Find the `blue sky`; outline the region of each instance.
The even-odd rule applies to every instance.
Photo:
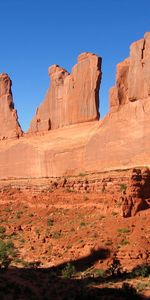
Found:
[[[108,94],[109,88],[115,83],[115,76],[116,64],[128,57],[130,44],[134,41],[142,38],[145,32],[150,31],[150,0],[46,0],[0,0],[0,73],[7,72],[11,78],[13,83],[12,87],[15,105],[17,109],[21,126],[25,131],[29,126],[29,124],[37,108],[42,101],[49,86],[48,67],[53,64],[58,64],[70,71],[72,67],[76,62],[77,56],[81,53],[86,51],[95,53],[103,58],[102,70],[103,74],[100,93],[100,108],[101,118],[105,115],[108,110]]]

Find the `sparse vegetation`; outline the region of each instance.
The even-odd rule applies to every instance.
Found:
[[[102,269],[95,269],[94,271],[94,275],[96,275],[96,276],[104,278],[106,275],[106,271]]]
[[[81,173],[80,172],[78,176],[83,177],[87,175],[86,173],[82,172]]]
[[[132,271],[131,277],[140,277],[138,276],[144,277],[148,277],[150,274],[150,266],[147,264],[142,264],[144,265],[140,265],[134,268]]]
[[[83,220],[80,224],[80,227],[82,227],[86,226],[86,224]]]
[[[125,193],[127,188],[127,185],[125,184],[120,184],[120,192]]]
[[[52,219],[48,219],[47,222],[48,227],[49,226],[53,226],[54,222]]]
[[[60,231],[56,231],[52,233],[52,238],[57,239],[59,239],[61,236],[61,232]]]
[[[74,265],[73,265],[70,263],[68,263],[64,268],[61,273],[62,277],[66,279],[70,279],[75,273],[75,269]]]
[[[16,218],[19,219],[20,219],[22,214],[23,214],[23,211],[17,211],[16,214]]]
[[[122,270],[122,266],[119,259],[118,259],[115,255],[108,271],[111,275],[112,276],[116,276],[117,274],[117,276],[121,274]]]
[[[5,232],[6,230],[4,226],[0,226],[0,234],[6,233]]]
[[[15,250],[14,245],[11,241],[5,242],[2,240],[0,240],[0,268],[2,268],[7,269],[10,264],[15,256],[16,255],[16,251]]]
[[[138,292],[142,292],[143,290],[150,289],[150,280],[146,282],[139,282],[136,286],[136,288]]]
[[[104,245],[105,243],[105,246],[111,246],[113,244],[112,240],[108,239],[109,240],[105,241]]]
[[[13,210],[11,208],[7,207],[3,210],[6,212],[11,212]]]
[[[33,217],[34,215],[35,214],[31,213],[30,212],[29,217]]]
[[[118,231],[118,233],[122,233],[122,234],[126,233],[130,233],[130,229],[128,228],[119,228]]]
[[[118,245],[119,247],[128,245],[129,243],[130,242],[126,239],[122,239],[120,243]]]

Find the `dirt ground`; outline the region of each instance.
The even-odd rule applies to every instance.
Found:
[[[150,259],[150,228],[149,223],[150,213],[150,209],[138,212],[135,217],[124,218],[116,212],[110,198],[98,193],[80,193],[61,190],[39,192],[32,190],[23,190],[15,188],[9,188],[0,192],[0,239],[6,242],[12,241],[16,250],[15,256],[11,262],[9,269],[5,271],[1,268],[0,285],[0,293],[1,299],[127,299],[134,299],[128,286],[128,284],[134,288],[140,293],[149,299],[150,295],[150,278],[142,276],[133,276],[133,270],[138,266],[149,265]],[[117,260],[117,265],[114,269],[114,275],[111,271],[114,260]],[[119,291],[123,285],[122,297]]]

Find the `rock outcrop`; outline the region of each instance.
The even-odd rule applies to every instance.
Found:
[[[131,53],[129,58],[117,66],[116,86],[111,89],[110,96],[110,111],[104,119],[98,120],[99,115],[98,108],[98,88],[101,76],[100,66],[101,60],[96,55],[87,53],[79,56],[77,65],[74,66],[71,75],[65,70],[55,65],[49,69],[51,80],[51,86],[44,101],[39,108],[36,115],[31,124],[30,133],[25,135],[20,139],[12,139],[1,141],[0,146],[0,178],[28,178],[55,177],[73,175],[77,175],[80,173],[92,173],[145,166],[150,167],[150,145],[149,141],[150,133],[150,70],[149,66],[150,60],[150,33],[147,33],[143,39],[135,43],[131,47]],[[7,114],[2,112],[1,125],[3,129],[3,115],[7,116],[11,130],[3,133],[2,136],[10,134],[14,127],[13,122],[18,126],[15,109],[9,108],[7,100]],[[5,94],[10,95],[11,103],[12,99],[8,82],[8,89]],[[10,123],[10,115],[16,115]],[[17,133],[20,134],[19,127],[17,127]]]
[[[71,75],[64,69],[56,65],[50,66],[48,72],[51,80],[49,89],[43,102],[37,110],[36,115],[33,119],[30,126],[29,132],[47,131],[51,129],[56,129],[68,125],[90,121],[97,120],[99,119],[99,88],[101,77],[101,59],[94,54],[88,53],[84,53],[78,56],[78,63],[73,67]]]
[[[130,181],[127,187],[123,193],[124,195],[120,197],[120,201],[122,213],[123,218],[124,217],[128,217],[136,215],[137,211],[143,210],[149,207],[150,193],[150,185],[149,187],[150,179],[150,170],[147,168],[140,170],[142,169],[135,169],[137,168],[133,169],[132,175],[130,179]]]
[[[144,35],[144,38],[132,44],[130,50],[130,57],[121,63],[117,65],[116,84],[115,86],[111,88],[110,93],[110,108],[112,112],[118,110],[119,106],[123,105],[131,101],[144,100],[150,98],[150,31]]]
[[[18,121],[17,111],[14,109],[14,105],[12,96],[11,87],[11,81],[8,75],[6,74],[0,74],[0,138],[1,140],[9,138],[13,138],[18,137],[22,135],[22,131]]]

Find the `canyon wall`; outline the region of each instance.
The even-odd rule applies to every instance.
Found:
[[[150,33],[146,33],[143,39],[132,44],[129,57],[123,62],[117,65],[116,80],[115,86],[110,91],[110,110],[104,119],[98,120],[99,116],[98,107],[98,94],[101,75],[101,59],[94,54],[86,53],[80,55],[78,59],[78,63],[74,66],[71,74],[56,65],[50,67],[49,72],[51,79],[51,84],[44,101],[39,108],[31,124],[28,134],[21,135],[22,133],[17,121],[15,110],[9,106],[7,117],[8,121],[13,126],[3,127],[6,122],[1,122],[1,130],[7,129],[2,136],[9,137],[14,137],[14,128],[17,128],[17,139],[6,139],[0,142],[0,178],[30,178],[51,177],[77,175],[80,173],[90,173],[113,170],[124,169],[143,166],[150,167],[150,145],[149,141],[150,131]],[[12,115],[15,116],[12,122]]]

